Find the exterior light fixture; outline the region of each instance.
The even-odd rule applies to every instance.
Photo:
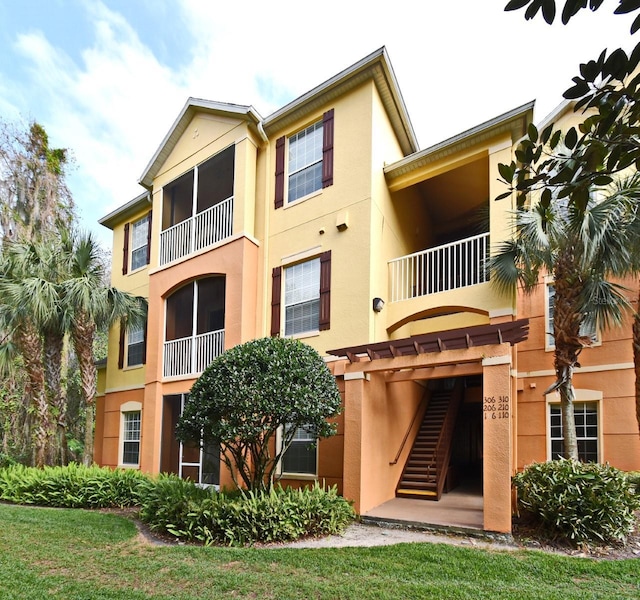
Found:
[[[377,313],[381,312],[383,308],[385,303],[383,299],[377,297],[373,299],[372,305],[373,311]]]

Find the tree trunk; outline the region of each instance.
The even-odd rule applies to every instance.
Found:
[[[25,370],[28,380],[28,394],[35,412],[34,449],[34,459],[35,465],[40,467],[46,465],[50,456],[51,436],[51,417],[45,389],[45,377],[41,359],[42,355],[42,344],[40,336],[34,327],[30,323],[25,323],[16,329],[14,339],[23,358]]]
[[[53,443],[51,449],[51,464],[66,465],[66,418],[67,410],[65,393],[63,393],[61,377],[64,346],[64,336],[54,331],[46,331],[44,339],[44,365],[46,376],[45,382],[48,399],[52,414],[52,432]]]
[[[584,317],[577,309],[582,286],[581,279],[575,270],[573,252],[571,247],[563,250],[558,254],[554,276],[555,299],[554,310],[554,335],[555,343],[554,366],[557,380],[554,387],[560,393],[564,444],[564,454],[566,458],[579,460],[574,412],[574,393],[572,379],[574,369],[579,366],[578,358],[583,346],[580,336],[580,326]]]
[[[85,437],[85,445],[83,455],[83,463],[89,467],[93,462],[95,402],[97,379],[97,372],[94,359],[93,348],[96,326],[86,315],[81,313],[76,316],[76,322],[72,331],[72,337],[81,377],[81,388],[86,410]]]
[[[640,312],[635,312],[632,331],[633,331],[633,351],[635,375],[635,395],[636,415],[639,431],[640,434]],[[640,293],[639,291],[638,307],[638,311],[640,311]]]
[[[95,405],[92,401],[91,403],[86,403],[85,410],[86,417],[85,422],[85,432],[83,458],[83,464],[88,467],[93,464],[94,442],[94,429],[95,409]]]

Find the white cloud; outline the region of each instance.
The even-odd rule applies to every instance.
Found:
[[[330,0],[319,5],[290,0],[268,3],[251,0],[239,4],[192,0],[177,0],[177,4],[142,3],[142,10],[165,11],[162,18],[188,30],[188,45],[163,50],[182,54],[178,70],[161,63],[125,18],[98,0],[82,1],[93,30],[92,40],[75,61],[59,47],[54,47],[42,32],[18,33],[15,48],[27,62],[27,82],[17,85],[0,79],[0,111],[8,115],[32,97],[43,112],[35,115],[45,126],[55,144],[73,149],[78,165],[72,178],[73,192],[88,226],[93,226],[108,241],[109,233],[95,224],[97,219],[141,192],[137,180],[189,96],[252,105],[264,116],[380,47],[386,45],[422,148],[535,98],[539,99],[538,119],[557,105],[580,61],[596,56],[606,44],[616,48],[627,36],[630,19],[606,16],[604,7],[597,15],[580,15],[567,27],[548,27],[540,21],[525,22],[522,12],[504,14],[504,0],[462,0],[458,2],[370,1],[366,5]],[[13,86],[13,98],[4,92]]]

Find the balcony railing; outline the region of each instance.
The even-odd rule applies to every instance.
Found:
[[[164,343],[163,372],[163,377],[171,377],[189,375],[196,375],[202,373],[211,362],[224,351],[224,343],[225,329],[215,331],[170,341]]]
[[[488,281],[487,261],[489,256],[489,234],[485,233],[468,238],[415,253],[389,261],[391,288],[391,301],[395,302],[474,285]]]
[[[177,260],[214,244],[232,235],[233,223],[233,196],[161,232],[160,241],[160,266],[164,265]]]

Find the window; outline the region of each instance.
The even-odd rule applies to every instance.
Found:
[[[133,223],[132,234],[131,271],[141,268],[147,264],[147,252],[149,233],[149,216],[145,215],[143,218]]]
[[[271,336],[277,336],[281,334],[281,302],[282,288],[284,287],[284,318],[285,322],[284,335],[289,336],[310,332],[328,330],[330,326],[331,251],[326,251],[316,258],[289,266],[284,268],[284,286],[282,286],[283,267],[274,268],[272,274],[272,303]]]
[[[128,329],[127,350],[127,366],[129,367],[144,364],[145,337],[144,332],[144,326]]]
[[[123,442],[122,453],[122,464],[127,465],[138,465],[140,456],[141,410],[136,410],[122,413],[123,421],[123,433],[122,438]]]
[[[598,462],[598,404],[594,402],[574,402],[574,408],[579,457],[582,462]],[[564,456],[564,440],[562,422],[561,409],[559,404],[550,404],[549,419],[551,450],[551,459],[555,460]]]
[[[317,454],[316,439],[310,431],[304,427],[300,427],[296,429],[293,440],[291,444],[282,457],[281,466],[282,473],[290,473],[310,475],[316,475],[317,471]]]
[[[124,228],[123,261],[122,266],[122,272],[124,276],[130,271],[134,271],[147,265],[150,261],[151,233],[152,212],[150,210],[144,217],[132,223],[125,223]]]
[[[285,269],[285,336],[289,336],[319,329],[319,308],[320,258],[291,266]]]
[[[127,327],[125,322],[121,320],[120,327],[118,369],[122,369],[126,366],[131,367],[142,365],[146,363],[146,324],[136,327]]]
[[[276,141],[275,203],[275,209],[282,207],[284,203],[285,175],[285,153],[288,145],[287,175],[288,187],[287,202],[291,203],[318,190],[333,185],[334,110],[332,109],[323,114],[323,118],[287,138],[283,136]]]
[[[288,202],[292,202],[317,190],[322,188],[322,122],[318,122],[289,138],[289,171]]]
[[[547,284],[547,310],[546,349],[555,349],[554,326],[555,287],[551,284]],[[582,336],[591,338],[592,343],[597,342],[597,330],[595,325],[582,322],[579,333]]]

